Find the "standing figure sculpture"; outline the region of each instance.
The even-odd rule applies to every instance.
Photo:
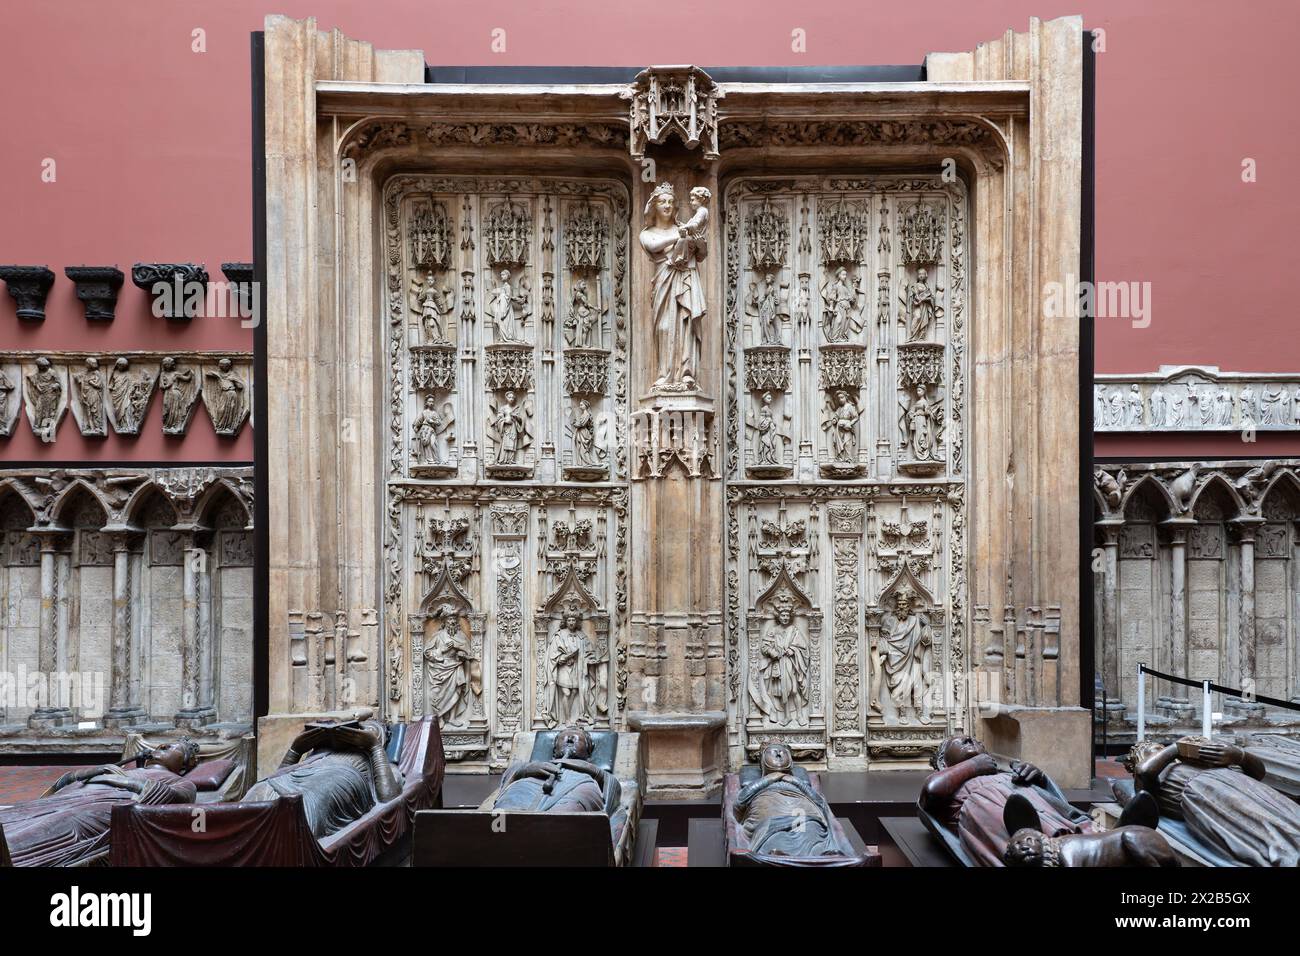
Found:
[[[1263,782],[1267,770],[1258,756],[1237,746],[1199,737],[1185,737],[1167,746],[1150,739],[1133,746],[1126,762],[1134,777],[1135,790],[1155,796],[1161,816],[1184,821],[1191,832],[1218,853],[1244,866],[1269,867],[1294,867],[1300,864],[1300,806]]]
[[[529,296],[523,279],[520,280],[518,293],[511,285],[510,272],[503,268],[499,274],[499,284],[488,293],[487,310],[493,325],[496,343],[523,343],[522,328],[531,312]]]
[[[216,387],[216,395],[210,407],[216,433],[222,435],[234,435],[243,421],[246,409],[245,389],[244,382],[233,369],[233,364],[229,358],[221,358],[216,371],[209,370],[205,373],[205,377],[213,380]]]
[[[423,652],[428,698],[428,712],[436,714],[444,727],[461,726],[470,702],[472,651],[469,643],[460,626],[460,618],[453,607],[446,605],[438,610],[441,626]]]
[[[586,279],[578,279],[574,284],[569,311],[564,322],[565,338],[568,346],[582,348],[601,347],[601,318],[608,308],[598,309],[591,304]]]
[[[861,312],[864,295],[860,286],[860,278],[851,279],[846,268],[840,267],[823,284],[820,290],[823,306],[823,330],[827,343],[846,343],[862,329]]]
[[[913,461],[929,461],[937,459],[937,435],[940,425],[939,417],[943,408],[938,401],[930,402],[925,384],[916,384],[910,405],[901,402],[903,409],[903,420],[908,449]]]
[[[654,388],[672,391],[690,391],[695,389],[701,351],[701,325],[706,312],[706,298],[698,264],[707,256],[708,189],[692,189],[690,196],[693,215],[688,223],[678,224],[674,216],[676,202],[672,183],[662,182],[656,186],[644,210],[645,225],[638,239],[656,269],[651,285],[651,311],[656,352]]]
[[[493,426],[497,442],[496,465],[513,465],[518,464],[519,453],[526,442],[527,434],[524,410],[515,405],[515,392],[507,391],[502,405],[497,408],[493,420]]]
[[[808,722],[807,690],[809,655],[809,641],[802,628],[794,619],[792,603],[787,597],[777,603],[774,620],[764,630],[758,650],[759,662],[751,681],[750,693],[755,705],[768,720],[783,726],[794,724],[805,727]]]
[[[828,409],[828,416],[823,423],[823,430],[829,433],[830,448],[835,462],[856,464],[858,455],[858,423],[861,415],[860,411],[848,392],[840,389],[836,394],[836,404]]]
[[[932,323],[943,315],[943,310],[936,305],[935,292],[928,283],[928,271],[924,268],[918,268],[915,281],[905,286],[904,292],[900,297],[905,309],[904,320],[908,343],[921,342],[927,338]]]
[[[80,397],[83,416],[85,434],[102,435],[106,431],[104,415],[104,381],[97,359],[89,357],[85,360],[86,370],[72,375]]]
[[[449,344],[443,324],[443,317],[451,312],[454,307],[453,295],[450,286],[445,286],[441,291],[437,288],[435,275],[431,270],[427,275],[425,282],[421,284],[416,280],[416,299],[424,333],[424,344]]]
[[[127,358],[119,356],[109,377],[108,388],[118,433],[134,434],[139,431],[152,390],[148,372],[133,373]]]
[[[444,419],[437,411],[435,397],[431,395],[426,397],[423,408],[417,415],[412,427],[415,449],[415,461],[420,464],[441,464],[441,459],[438,447],[438,435],[445,425]]]
[[[594,720],[607,712],[607,656],[602,654],[583,629],[581,613],[575,609],[565,610],[559,627],[549,642],[546,651],[546,668],[543,696],[543,709],[548,726],[567,725],[583,719]]]
[[[195,784],[182,776],[197,764],[198,746],[186,737],[151,751],[142,768],[126,770],[117,765],[104,765],[67,772],[56,782],[47,796],[0,808],[0,822],[13,866],[78,866],[96,862],[108,853],[112,807],[133,802],[150,805],[195,803],[197,792]]]
[[[756,317],[760,344],[766,346],[782,346],[781,324],[783,319],[788,319],[788,310],[784,307],[785,292],[788,288],[788,283],[778,283],[774,273],[765,273],[758,281],[751,283],[749,297],[746,305],[748,314]]]
[[[771,406],[773,399],[771,392],[764,392],[759,410],[757,423],[753,426],[757,439],[756,460],[758,464],[769,465],[783,465],[783,441]]]
[[[195,384],[195,374],[192,368],[177,368],[176,358],[170,356],[163,358],[159,383],[162,399],[163,431],[167,434],[181,434],[184,430],[192,401]]]
[[[605,456],[605,449],[596,447],[595,422],[590,410],[590,404],[585,398],[579,401],[572,423],[572,431],[574,442],[574,452],[575,464],[594,467],[603,464],[602,460]]]
[[[43,441],[52,443],[63,392],[63,384],[58,375],[53,369],[49,358],[42,356],[36,360],[36,371],[25,378],[33,412],[34,429]]]
[[[911,589],[904,587],[894,594],[894,611],[882,617],[883,634],[879,649],[886,688],[900,720],[908,710],[925,724],[930,722],[930,684],[932,679],[934,648],[933,634],[928,617],[915,611]]]

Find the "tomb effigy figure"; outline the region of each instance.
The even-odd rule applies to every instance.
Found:
[[[1158,801],[1160,816],[1184,822],[1191,834],[1221,856],[1244,866],[1272,867],[1300,865],[1300,806],[1263,781],[1267,771],[1262,759],[1236,745],[1189,735],[1167,746],[1151,739],[1135,745],[1126,759],[1138,794],[1149,793]]]
[[[785,744],[767,743],[760,753],[761,776],[740,788],[731,809],[732,816],[742,828],[749,844],[749,851],[757,858],[774,858],[772,862],[823,857],[847,857],[857,861],[856,850],[838,837],[833,826],[833,815],[823,795],[808,782],[795,774],[792,753]]]
[[[1174,851],[1157,831],[1146,825],[1123,825],[1108,831],[1053,836],[1043,833],[1036,810],[1021,794],[1011,794],[1004,810],[1004,826],[1012,836],[1004,856],[1007,867],[1075,868],[1080,867],[1179,867],[1180,863]]]
[[[651,310],[656,351],[656,370],[655,387],[681,391],[695,389],[701,343],[701,324],[706,312],[704,289],[698,265],[707,255],[708,190],[700,188],[691,190],[692,218],[686,223],[678,224],[674,216],[676,205],[674,189],[670,182],[661,182],[654,189],[644,210],[645,226],[639,236],[640,244],[653,263],[655,272],[651,287]]]
[[[387,732],[382,723],[374,720],[310,722],[291,744],[278,770],[252,787],[244,797],[245,802],[272,801],[295,794],[302,794],[306,818],[313,836],[319,839],[337,831],[362,816],[377,804],[394,799],[401,793],[405,781],[384,752]]]
[[[968,735],[953,735],[941,741],[932,760],[934,771],[925,781],[918,801],[923,820],[932,830],[937,826],[958,840],[961,848],[975,865],[1000,867],[1011,839],[1003,820],[1007,802],[1014,793],[1025,798],[1039,816],[1041,831],[1049,837],[1096,832],[1089,816],[1067,804],[1059,789],[1041,769],[1027,762],[1012,761],[1006,769],[975,739]]]
[[[621,789],[617,778],[610,772],[590,762],[593,746],[591,735],[581,726],[571,725],[563,728],[556,735],[551,760],[534,760],[512,763],[505,771],[492,808],[496,810],[535,812],[612,812],[620,803]]]
[[[195,803],[197,792],[195,784],[181,776],[196,765],[199,751],[196,744],[187,738],[161,746],[152,751],[141,768],[126,769],[114,763],[65,773],[44,797],[0,808],[0,822],[13,866],[76,866],[95,862],[108,853],[112,807],[133,802],[148,805]]]

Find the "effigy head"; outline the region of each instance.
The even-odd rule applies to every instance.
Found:
[[[199,751],[198,744],[188,737],[184,737],[179,740],[166,743],[152,751],[145,765],[165,768],[179,776],[197,765]]]
[[[1013,834],[1004,852],[1003,861],[1008,867],[1016,866],[1035,867],[1050,865],[1054,856],[1053,839],[1035,828],[1023,828]]]
[[[1147,759],[1163,750],[1165,745],[1154,739],[1148,738],[1134,744],[1121,762],[1130,773],[1134,772],[1137,766]]]
[[[979,741],[968,734],[959,734],[950,736],[941,741],[931,759],[932,766],[937,770],[942,770],[978,756],[986,752],[984,745]]]
[[[768,742],[762,749],[760,755],[760,766],[763,773],[790,773],[793,767],[793,757],[789,747],[780,743]]]
[[[563,727],[557,732],[553,749],[553,757],[558,758],[571,758],[585,760],[589,758],[593,750],[593,743],[590,733],[583,727],[576,725]]]

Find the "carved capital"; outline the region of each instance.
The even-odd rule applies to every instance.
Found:
[[[152,297],[154,315],[163,318],[188,321],[202,312],[209,276],[203,264],[185,263],[136,263],[132,269],[132,282]]]
[[[114,266],[69,266],[64,269],[65,276],[74,282],[76,295],[84,304],[85,318],[89,321],[102,321],[111,322],[115,316],[115,308],[119,292],[124,280],[124,273]]]
[[[55,273],[45,266],[2,265],[0,269],[0,278],[5,281],[7,289],[17,306],[17,314],[20,319],[36,322],[44,321],[45,315],[45,303],[47,295],[55,279]]]

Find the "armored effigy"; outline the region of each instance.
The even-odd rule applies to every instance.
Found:
[[[1134,779],[1113,781],[1111,790],[1125,807],[1134,799],[1149,793],[1159,805],[1159,827],[1173,842],[1211,866],[1300,866],[1300,805],[1264,782],[1268,771],[1260,757],[1235,744],[1190,735],[1168,744],[1148,739],[1133,746],[1125,762]]]
[[[294,740],[276,771],[253,786],[240,802],[210,806],[205,812],[203,830],[195,831],[189,815],[165,806],[118,808],[112,819],[113,839],[118,843],[111,856],[112,865],[218,866],[363,866],[402,851],[416,812],[438,804],[445,764],[436,718],[389,725],[369,718],[367,713],[356,719],[310,722]]]
[[[474,810],[433,810],[417,815],[413,864],[419,866],[456,865],[626,865],[631,861],[644,793],[644,767],[639,734],[587,729],[579,724],[548,731],[515,734],[512,752],[518,757],[505,769],[499,786]]]
[[[759,765],[727,776],[723,802],[723,817],[728,863],[732,865],[756,864],[778,866],[858,866],[879,863],[879,857],[856,850],[832,812],[814,775],[795,765],[789,746],[770,742],[761,749]]]
[[[40,798],[0,808],[0,846],[6,846],[9,860],[13,866],[81,866],[103,863],[109,852],[111,812],[117,806],[194,805],[199,788],[184,776],[198,765],[199,746],[188,739],[167,743],[151,752],[138,768],[127,769],[116,763],[67,772]]]
[[[987,752],[982,743],[967,735],[956,735],[943,739],[931,760],[935,771],[925,780],[918,803],[920,819],[958,861],[968,866],[1002,866],[1011,837],[1004,820],[1008,799],[1015,794],[1029,803],[1040,821],[1036,828],[1050,838],[1093,832],[1095,828],[1087,814],[1071,806],[1058,786],[1043,771],[1030,763],[1000,760]]]

